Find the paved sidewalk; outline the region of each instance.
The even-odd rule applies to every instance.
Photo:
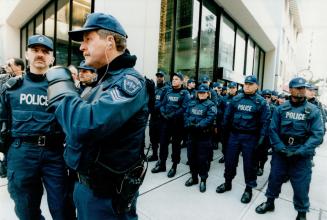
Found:
[[[297,212],[294,210],[292,200],[293,193],[289,182],[283,185],[282,192],[279,199],[275,201],[275,211],[262,215],[255,214],[254,208],[265,200],[264,194],[267,186],[267,180],[270,169],[270,165],[268,161],[265,170],[264,175],[258,178],[258,187],[254,190],[252,201],[246,205],[241,203],[240,199],[245,187],[244,182],[243,173],[242,156],[240,159],[238,170],[238,174],[234,180],[232,191],[220,195],[215,192],[217,186],[223,182],[223,165],[218,163],[218,158],[220,158],[220,150],[216,150],[207,182],[207,191],[204,193],[200,193],[197,185],[190,187],[185,187],[184,183],[190,176],[188,166],[186,166],[186,148],[182,149],[182,158],[181,163],[178,167],[176,176],[170,180],[165,173],[153,174],[149,171],[154,167],[155,162],[149,163],[148,172],[144,183],[141,188],[137,207],[140,220],[247,220],[255,220],[259,219],[274,220],[286,220],[295,219]],[[327,142],[324,142],[318,150],[315,158],[310,193],[311,209],[307,216],[307,220],[327,220]],[[17,219],[14,213],[14,205],[7,192],[6,179],[0,179],[0,220],[13,220]],[[47,206],[46,199],[44,195],[42,202],[42,211],[46,219],[51,219]],[[167,163],[167,172],[172,164],[171,163]]]

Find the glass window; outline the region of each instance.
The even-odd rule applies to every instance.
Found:
[[[22,47],[21,50],[22,54],[21,56],[24,61],[25,59],[25,53],[27,48],[26,47],[27,43],[26,34],[26,27],[24,27],[21,31],[21,38],[22,36],[21,43]]]
[[[221,18],[220,31],[219,46],[218,63],[218,67],[223,67],[229,70],[233,70],[233,61],[234,41],[234,35],[235,37],[234,27],[233,23],[226,18],[226,17],[222,16]]]
[[[162,0],[161,3],[160,27],[159,44],[158,64],[158,68],[165,71],[167,73],[169,72],[171,63],[172,49],[172,32],[173,22],[174,0]]]
[[[254,48],[254,43],[253,41],[249,39],[248,42],[247,54],[246,71],[246,75],[252,75],[253,68],[253,64]]]
[[[260,58],[259,71],[259,75],[258,80],[259,78],[259,84],[262,85],[263,85],[262,82],[264,67],[264,57],[265,55],[263,51],[260,51]]]
[[[54,34],[54,26],[55,22],[54,17],[54,11],[55,7],[54,6],[54,2],[53,2],[46,8],[45,13],[45,28],[44,26],[45,31],[45,35],[52,38],[53,40]]]
[[[41,13],[37,16],[35,22],[36,20],[36,24],[35,33],[38,34],[43,34],[43,14],[41,10]]]
[[[91,10],[91,0],[74,0],[73,2],[73,6],[72,25],[72,30],[78,29],[78,28],[82,27],[85,22],[87,15],[90,14]]]
[[[74,0],[73,3],[73,7],[72,26],[72,30],[82,27],[85,22],[87,15],[91,13],[91,0]],[[80,44],[80,42],[71,41],[71,64],[78,65],[80,64],[80,61],[84,59],[82,52],[79,50]]]
[[[255,48],[254,57],[254,64],[253,71],[253,75],[258,76],[259,64],[259,56],[260,50],[258,46],[256,44]]]
[[[68,41],[69,21],[69,0],[58,0],[57,22],[57,32],[56,53],[56,64],[67,66],[68,64],[68,56],[67,58],[68,50],[68,46],[69,42]]]
[[[33,34],[34,36],[34,23],[32,19],[28,24],[28,37],[32,36]]]
[[[200,50],[199,77],[197,78],[201,79],[201,75],[207,75],[212,78],[211,79],[212,81],[213,73],[213,65],[215,44],[216,24],[217,19],[215,15],[204,6],[202,8],[201,33],[200,46]]]
[[[245,52],[246,41],[245,40],[245,33],[238,29],[237,32],[236,39],[235,58],[234,72],[240,75],[240,74],[243,75],[244,70]]]
[[[177,7],[177,14],[176,37],[176,42],[175,65],[175,71],[182,71],[184,75],[188,76],[190,78],[195,78],[195,64],[197,52],[198,29],[199,19],[199,15],[200,3],[196,0],[179,0]],[[193,5],[193,7],[189,6]]]

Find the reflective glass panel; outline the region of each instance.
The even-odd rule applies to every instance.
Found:
[[[202,75],[206,75],[210,77],[212,81],[213,73],[214,52],[215,46],[215,42],[216,26],[217,18],[207,7],[203,6],[202,9],[201,31],[200,48],[200,63],[199,76],[198,78],[200,79]]]
[[[243,75],[244,70],[245,52],[246,41],[245,40],[245,34],[241,30],[237,30],[236,40],[235,57],[234,72],[238,74],[242,74]]]
[[[68,41],[69,21],[69,1],[67,0],[58,0],[57,22],[57,32],[56,53],[56,64],[67,66],[68,62],[67,56],[68,52]]]
[[[36,18],[35,23],[36,21],[36,25],[35,32],[37,34],[43,34],[43,13],[41,12]]]
[[[225,17],[223,15],[221,18],[220,29],[219,48],[218,63],[218,67],[223,67],[229,70],[233,70],[233,61],[234,41],[234,36],[235,32],[234,31],[234,24]]]
[[[249,39],[248,41],[247,56],[246,74],[247,75],[252,75],[253,65],[254,48],[254,43],[253,41]]]

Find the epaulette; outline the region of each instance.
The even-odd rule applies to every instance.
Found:
[[[241,100],[244,96],[244,94],[242,93],[237,95],[233,98],[233,100],[237,101]]]

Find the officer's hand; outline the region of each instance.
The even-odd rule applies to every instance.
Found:
[[[55,102],[60,99],[66,96],[69,96],[74,95],[72,96],[78,95],[77,91],[72,78],[71,73],[68,68],[57,66],[50,68],[46,74],[46,78],[47,78],[49,84],[48,91],[48,104],[49,108],[52,107]]]
[[[264,136],[260,136],[260,137],[256,146],[255,145],[255,150],[259,148],[263,143],[264,140]]]

